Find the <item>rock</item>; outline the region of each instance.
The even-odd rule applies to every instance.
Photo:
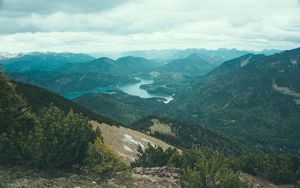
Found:
[[[158,187],[175,188],[180,187],[180,176],[181,172],[179,168],[168,167],[164,166],[166,167],[157,167],[149,168],[137,167],[133,169],[132,170],[132,177],[134,181],[135,181],[137,185],[146,185],[144,184],[154,185]]]

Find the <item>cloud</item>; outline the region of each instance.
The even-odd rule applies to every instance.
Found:
[[[275,48],[285,49],[300,46],[299,37],[300,39],[299,21],[300,14],[298,4],[299,0],[282,1],[278,0],[226,0],[222,1],[216,0],[191,0],[187,1],[183,0],[95,0],[50,0],[2,0],[3,4],[0,14],[0,51],[19,51],[25,49],[31,51],[39,50],[52,51],[80,51],[84,52],[95,51],[122,51],[140,49],[185,48],[195,47],[214,48],[222,47],[250,49]]]
[[[69,12],[73,13],[84,12],[86,13],[93,12],[105,11],[115,7],[119,6],[128,2],[128,0],[86,0],[83,1],[81,0],[29,0],[2,0],[2,10],[10,12],[19,12],[31,14],[31,13],[48,14],[54,12]]]

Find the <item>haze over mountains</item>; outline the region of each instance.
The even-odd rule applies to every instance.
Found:
[[[243,50],[233,49],[220,48],[218,49],[212,50],[201,48],[190,48],[185,50],[179,49],[175,49],[153,50],[141,50],[122,52],[118,52],[96,53],[92,53],[91,55],[98,57],[103,57],[101,56],[109,57],[114,59],[122,57],[130,56],[139,57],[143,57],[147,59],[157,59],[163,61],[163,62],[178,59],[184,58],[192,54],[200,54],[203,56],[216,57],[214,58],[219,59],[222,61],[234,58],[248,53],[259,54],[261,53],[267,55],[271,55],[275,53],[279,52],[282,50],[272,49],[267,49],[260,51]]]

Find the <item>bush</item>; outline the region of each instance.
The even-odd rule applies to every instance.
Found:
[[[129,167],[122,163],[112,150],[103,144],[100,129],[94,131],[86,118],[79,114],[76,114],[71,110],[66,114],[60,109],[53,105],[41,110],[37,117],[32,113],[25,100],[16,93],[14,85],[5,78],[0,69],[0,159],[0,163],[5,164],[26,164],[41,168],[69,168],[75,165],[87,164],[90,169],[95,172],[102,175],[110,175],[115,174],[114,178],[120,181],[127,179],[130,175]]]
[[[11,164],[20,163],[24,152],[23,147],[24,140],[28,137],[29,132],[33,129],[36,120],[33,114],[31,114],[30,109],[25,100],[21,99],[23,98],[17,94],[15,90],[15,86],[10,82],[7,79],[4,75],[0,69],[0,163],[5,164]]]
[[[225,187],[232,188],[249,187],[246,183],[239,181],[239,172],[234,172],[229,166],[228,160],[221,153],[211,150],[206,149],[204,150],[191,150],[183,152],[181,168],[183,169],[183,174],[181,178],[182,186],[185,187],[205,188],[216,187]]]
[[[169,148],[165,150],[162,147],[158,146],[154,146],[149,143],[148,142],[148,146],[144,151],[139,145],[137,152],[138,150],[138,158],[132,163],[131,164],[132,167],[159,167],[167,165],[170,160],[174,154],[175,155],[177,152],[178,151],[174,148]]]
[[[300,180],[300,158],[281,155],[269,154],[251,154],[240,157],[236,163],[239,169],[247,173],[267,179],[275,183],[293,183]]]
[[[128,179],[131,175],[129,166],[122,162],[120,158],[115,154],[113,150],[103,143],[103,142],[99,137],[94,143],[90,143],[89,146],[87,153],[87,158],[86,156],[85,162],[90,170],[98,174],[99,175],[104,175],[107,177],[112,177],[116,178],[120,180]]]
[[[38,167],[47,168],[59,168],[70,167],[75,164],[81,163],[85,159],[89,144],[95,140],[97,136],[95,131],[93,131],[91,125],[89,125],[88,120],[81,115],[77,114],[74,114],[72,109],[66,116],[63,111],[56,107],[50,104],[49,108],[42,109],[39,115],[37,124],[31,133],[29,137],[26,145],[27,147],[28,155],[31,159],[33,165]]]

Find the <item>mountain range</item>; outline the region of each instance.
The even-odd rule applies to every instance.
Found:
[[[258,54],[272,55],[281,51],[282,50],[272,49],[267,49],[259,51],[245,50],[241,50],[233,48],[233,49],[222,48],[216,49],[192,48],[188,48],[190,49],[173,49],[151,50],[139,50],[123,52],[115,52],[97,53],[93,53],[92,55],[97,57],[104,56],[109,57],[115,59],[126,56],[145,57],[143,58],[150,59],[154,59],[159,60],[163,62],[168,62],[175,59],[179,59],[184,58],[190,55],[195,53],[198,54],[213,57],[211,58],[223,59],[223,61],[231,59],[240,56],[244,55],[249,53]]]
[[[124,94],[111,95],[97,94],[90,96],[86,95],[74,100],[79,104],[83,105],[110,116],[115,113],[118,120],[125,122],[129,125],[139,118],[151,115],[157,115],[161,117],[174,119],[214,129],[224,134],[236,138],[246,144],[252,145],[258,149],[270,152],[284,152],[299,153],[300,124],[299,81],[299,59],[300,49],[295,49],[268,56],[259,54],[248,54],[225,62],[218,66],[208,73],[201,76],[197,76],[187,79],[183,82],[176,82],[176,92],[175,99],[165,106],[157,102],[148,103],[147,100],[137,98]],[[154,86],[160,86],[162,82],[158,81],[153,82],[152,86],[145,85],[144,88],[148,89]],[[125,111],[118,111],[124,107]],[[167,83],[167,78],[163,82]],[[98,101],[94,103],[88,101]],[[98,100],[89,100],[92,98]]]
[[[187,49],[186,53],[193,52],[183,58],[172,60],[167,63],[157,60],[150,60],[140,57],[129,56],[114,60],[107,58],[96,59],[82,54],[31,54],[31,56],[19,56],[1,61],[4,67],[9,73],[12,78],[18,81],[30,83],[60,94],[91,89],[113,85],[135,83],[135,76],[147,76],[153,79],[154,83],[140,87],[154,93],[174,94],[174,100],[167,104],[162,103],[157,98],[144,99],[126,94],[116,88],[109,93],[87,94],[73,100],[74,102],[95,112],[116,120],[130,127],[140,119],[153,115],[163,118],[171,119],[189,125],[193,124],[215,130],[227,136],[233,137],[247,145],[253,145],[256,149],[272,152],[285,152],[298,153],[300,142],[299,128],[300,116],[300,80],[299,59],[300,49],[289,50],[271,55],[255,54],[247,54],[243,51],[222,49],[213,51],[205,50]],[[224,62],[219,57],[234,58]],[[49,68],[53,60],[53,67]],[[201,55],[201,51],[207,53]],[[277,51],[268,51],[272,53]]]

